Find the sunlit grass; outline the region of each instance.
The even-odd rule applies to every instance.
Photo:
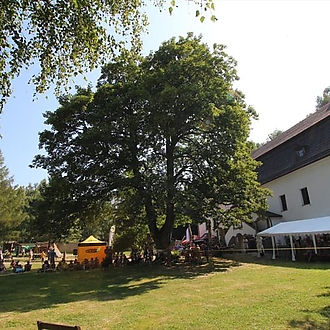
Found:
[[[229,259],[214,259],[214,265],[204,264],[196,267],[182,264],[171,267],[143,265],[102,270],[43,274],[31,273],[0,276],[1,285],[0,314],[0,329],[35,329],[37,320],[81,326],[83,330],[104,329],[330,329],[330,263],[306,263],[272,260],[268,258],[258,258],[254,255],[229,255]]]

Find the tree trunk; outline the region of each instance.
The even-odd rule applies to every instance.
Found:
[[[175,193],[175,189],[174,185],[175,181],[174,174],[174,150],[175,144],[171,138],[167,138],[166,143],[166,159],[167,163],[166,176],[166,190],[167,188],[166,197],[166,220],[163,226],[160,231],[160,244],[162,249],[168,249],[170,245],[171,232],[172,232],[175,220],[174,199]]]
[[[166,184],[166,219],[164,224],[161,229],[158,229],[156,225],[156,218],[150,218],[149,224],[149,228],[154,238],[157,249],[166,250],[169,248],[171,235],[175,220],[175,216],[174,199],[175,193],[174,160],[174,147],[175,143],[169,137],[166,142],[166,159],[167,163]]]

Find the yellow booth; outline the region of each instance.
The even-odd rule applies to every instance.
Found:
[[[106,255],[106,243],[105,241],[101,241],[97,239],[92,235],[85,240],[79,243],[78,244],[77,255],[78,253],[78,262],[82,262],[85,259],[91,260],[91,258],[95,259],[96,257],[99,259],[100,263]]]

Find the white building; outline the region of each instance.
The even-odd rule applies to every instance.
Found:
[[[258,178],[263,187],[270,189],[274,195],[267,198],[269,207],[265,219],[254,222],[252,226],[256,233],[282,222],[309,219],[330,216],[330,103],[329,103],[275,138],[254,151],[251,156],[262,163],[258,170]],[[226,234],[226,242],[235,236],[248,235],[252,229],[244,227],[235,229],[231,227]]]
[[[279,222],[306,219],[326,216],[330,215],[330,103],[319,110],[309,116],[274,139],[253,152],[253,158],[262,162],[262,164],[258,170],[259,179],[263,187],[269,188],[273,192],[273,196],[268,198],[269,210],[283,216],[280,218],[272,218],[272,226]],[[267,223],[262,225],[267,228]],[[257,228],[260,230],[266,228]]]

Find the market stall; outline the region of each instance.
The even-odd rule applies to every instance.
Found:
[[[78,244],[77,255],[78,253],[78,261],[81,262],[85,259],[89,260],[97,258],[101,261],[105,258],[106,254],[106,243],[105,241],[101,241],[96,238],[92,235],[85,240],[79,243]]]

